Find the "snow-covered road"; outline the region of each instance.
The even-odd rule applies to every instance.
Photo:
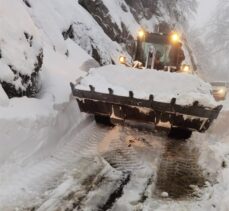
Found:
[[[132,125],[124,126],[108,127],[97,125],[91,117],[87,116],[68,130],[66,134],[62,137],[54,151],[48,156],[41,158],[30,164],[30,162],[18,163],[18,170],[11,170],[15,173],[9,177],[4,170],[10,170],[9,165],[5,164],[1,169],[0,177],[1,179],[0,189],[2,190],[0,197],[0,210],[9,211],[14,210],[27,211],[37,210],[42,211],[75,210],[118,210],[161,210],[163,206],[165,210],[169,210],[172,205],[178,210],[198,210],[209,196],[217,177],[207,166],[200,166],[198,159],[201,155],[201,151],[205,150],[206,145],[196,140],[196,134],[190,141],[179,141],[169,140],[163,132],[153,132],[146,129],[137,128]],[[203,161],[207,158],[204,155]]]

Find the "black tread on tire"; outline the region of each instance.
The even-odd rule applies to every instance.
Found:
[[[114,126],[113,125],[111,121],[110,116],[107,116],[95,114],[94,117],[94,118],[96,122],[96,123],[110,126]]]
[[[185,140],[190,138],[192,134],[192,131],[187,129],[176,127],[172,127],[168,135],[170,137],[168,138],[176,139],[180,140],[183,139]]]

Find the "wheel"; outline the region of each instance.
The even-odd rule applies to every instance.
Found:
[[[105,125],[112,126],[113,124],[111,122],[110,116],[107,116],[96,114],[94,116],[96,123]]]
[[[191,137],[192,133],[192,131],[187,129],[176,127],[172,127],[168,135],[170,138],[177,139],[189,139]]]

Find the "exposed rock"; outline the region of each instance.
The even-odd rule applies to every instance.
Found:
[[[16,97],[20,97],[24,96],[31,97],[35,97],[38,92],[39,92],[41,85],[40,83],[39,72],[41,69],[43,62],[43,51],[42,48],[37,56],[37,61],[34,65],[34,70],[33,70],[31,75],[25,75],[16,70],[12,65],[9,65],[9,67],[13,73],[14,74],[14,78],[13,82],[5,81],[4,80],[0,81],[0,83],[5,92],[9,98]]]
[[[97,49],[92,46],[92,56],[99,64],[103,64],[101,62],[101,58],[99,54]]]
[[[72,39],[74,39],[74,32],[73,27],[71,24],[70,26],[66,31],[62,32],[62,34],[65,40],[69,38]]]
[[[125,0],[125,1],[130,7],[130,9],[132,13],[136,19],[136,20],[140,21],[141,19],[146,18],[147,20],[151,19],[153,15],[157,15],[158,16],[160,15],[158,7],[158,0],[151,1],[149,0]]]
[[[102,0],[97,0],[93,1],[89,0],[79,0],[79,2],[93,17],[96,21],[102,28],[107,35],[114,41],[118,42],[119,43],[134,43],[134,39],[130,32],[127,30],[127,26],[122,21],[121,25],[121,28],[113,21],[108,9],[104,4]],[[122,4],[120,5],[123,11],[127,12],[128,10],[126,6],[127,5]],[[131,49],[129,46],[127,49],[128,53],[131,53],[132,45]]]
[[[114,41],[121,43],[123,39],[122,38],[122,32],[121,30],[116,23],[112,21],[112,18],[107,7],[104,4],[102,0],[97,0],[93,1],[89,0],[79,0],[79,3],[93,16],[96,21],[103,29],[106,34]]]
[[[23,1],[27,7],[31,8],[31,5],[28,0],[23,0]]]

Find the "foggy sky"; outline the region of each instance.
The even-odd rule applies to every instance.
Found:
[[[213,15],[213,13],[216,7],[217,3],[220,0],[197,0],[199,4],[198,11],[197,9],[197,14],[194,20],[191,21],[191,25],[195,26],[196,27],[201,27],[208,22]]]

